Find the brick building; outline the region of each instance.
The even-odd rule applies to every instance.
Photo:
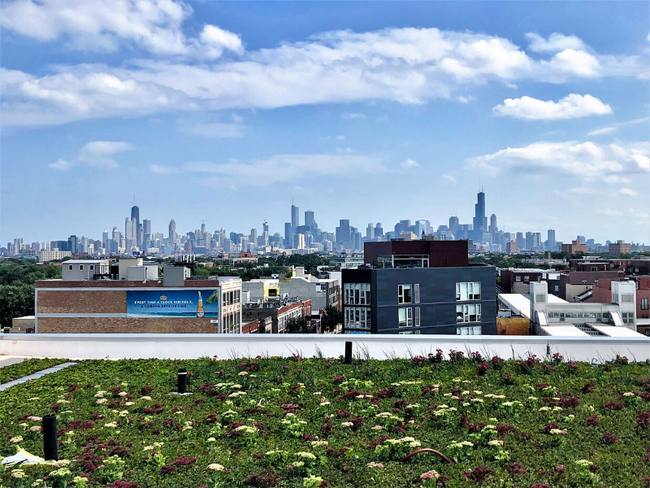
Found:
[[[36,316],[35,323],[37,333],[239,333],[241,329],[241,282],[239,278],[225,277],[214,280],[183,280],[173,286],[167,286],[161,281],[146,282],[109,280],[89,281],[69,281],[57,280],[37,281],[35,285]]]

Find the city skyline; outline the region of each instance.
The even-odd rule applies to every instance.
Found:
[[[333,236],[333,243],[350,242],[355,249],[355,231],[361,243],[378,237],[391,239],[400,237],[400,232],[414,232],[415,239],[419,239],[426,229],[426,235],[436,235],[442,240],[449,239],[446,234],[451,233],[451,240],[460,240],[469,239],[480,245],[484,239],[487,245],[499,244],[501,251],[510,253],[509,247],[511,241],[517,244],[519,249],[558,250],[556,244],[576,241],[585,244],[606,246],[609,242],[617,242],[620,238],[613,238],[600,241],[592,237],[578,234],[565,240],[557,238],[555,229],[538,230],[522,229],[512,230],[498,227],[498,216],[492,212],[488,222],[486,214],[486,195],[481,189],[476,195],[478,201],[474,205],[474,216],[464,221],[457,215],[452,214],[446,222],[432,222],[428,219],[401,219],[392,226],[376,220],[368,223],[367,227],[351,225],[350,219],[340,219],[333,228],[321,228],[315,219],[317,212],[311,209],[301,210],[293,198],[291,202],[289,222],[284,222],[284,232],[270,232],[270,224],[265,220],[261,225],[262,232],[258,232],[258,227],[252,226],[248,235],[244,229],[209,228],[204,221],[198,226],[184,232],[178,232],[175,219],[172,218],[166,226],[167,232],[152,225],[151,219],[143,219],[139,224],[140,214],[139,206],[134,204],[130,209],[131,218],[126,217],[123,230],[117,225],[105,228],[101,234],[101,240],[90,234],[71,233],[68,240],[73,239],[76,254],[77,241],[83,238],[93,241],[99,241],[108,253],[116,253],[121,241],[126,243],[126,253],[132,246],[144,251],[147,242],[155,235],[159,235],[166,241],[179,243],[190,235],[194,243],[195,233],[227,236],[238,235],[244,239],[262,237],[266,240],[264,245],[269,245],[268,236],[280,235],[280,247],[291,248],[303,248],[305,244],[304,237],[300,238],[300,247],[293,242],[296,235],[318,228],[318,234],[325,232]],[[39,244],[65,242],[57,239],[27,239],[23,237],[14,237],[9,244],[19,241],[26,245],[31,242]],[[474,227],[478,221],[481,227],[480,232]],[[626,241],[645,246],[645,242]],[[339,232],[349,237],[340,239]],[[116,242],[111,249],[110,239]],[[175,252],[184,250],[181,245]],[[47,251],[54,248],[51,244]],[[381,234],[374,235],[380,229]],[[510,238],[504,240],[504,234]],[[362,245],[356,245],[358,250]],[[196,236],[199,241],[203,238]]]
[[[370,221],[397,222],[406,215],[444,224],[452,213],[471,224],[473,194],[481,185],[489,196],[485,218],[495,213],[507,231],[556,229],[559,241],[584,233],[601,242],[613,239],[650,243],[650,218],[647,189],[650,183],[648,92],[650,43],[647,2],[501,2],[497,10],[490,2],[451,2],[375,3],[369,16],[367,2],[321,2],[269,3],[100,0],[3,1],[0,10],[3,103],[1,120],[0,243],[20,236],[31,241],[69,229],[79,235],[100,235],[104,227],[123,226],[123,210],[134,194],[158,231],[174,217],[181,233],[204,221],[211,227],[245,230],[269,220],[273,232],[284,234],[287,202],[294,198],[301,208],[314,210],[319,227],[333,230],[342,217],[363,230]]]

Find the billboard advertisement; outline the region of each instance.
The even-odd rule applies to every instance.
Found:
[[[158,291],[127,291],[127,317],[202,317],[219,318],[219,290],[166,290],[162,289]]]

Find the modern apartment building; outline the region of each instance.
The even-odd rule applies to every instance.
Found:
[[[421,334],[456,334],[467,335],[496,334],[496,272],[493,266],[468,266],[468,241],[391,241],[387,242],[369,242],[365,244],[365,259],[368,264],[357,269],[342,269],[344,328],[344,333]]]

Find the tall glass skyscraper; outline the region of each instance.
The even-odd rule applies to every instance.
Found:
[[[291,224],[294,229],[296,228],[300,225],[299,220],[300,222],[299,213],[299,207],[296,206],[292,204],[291,209]]]

